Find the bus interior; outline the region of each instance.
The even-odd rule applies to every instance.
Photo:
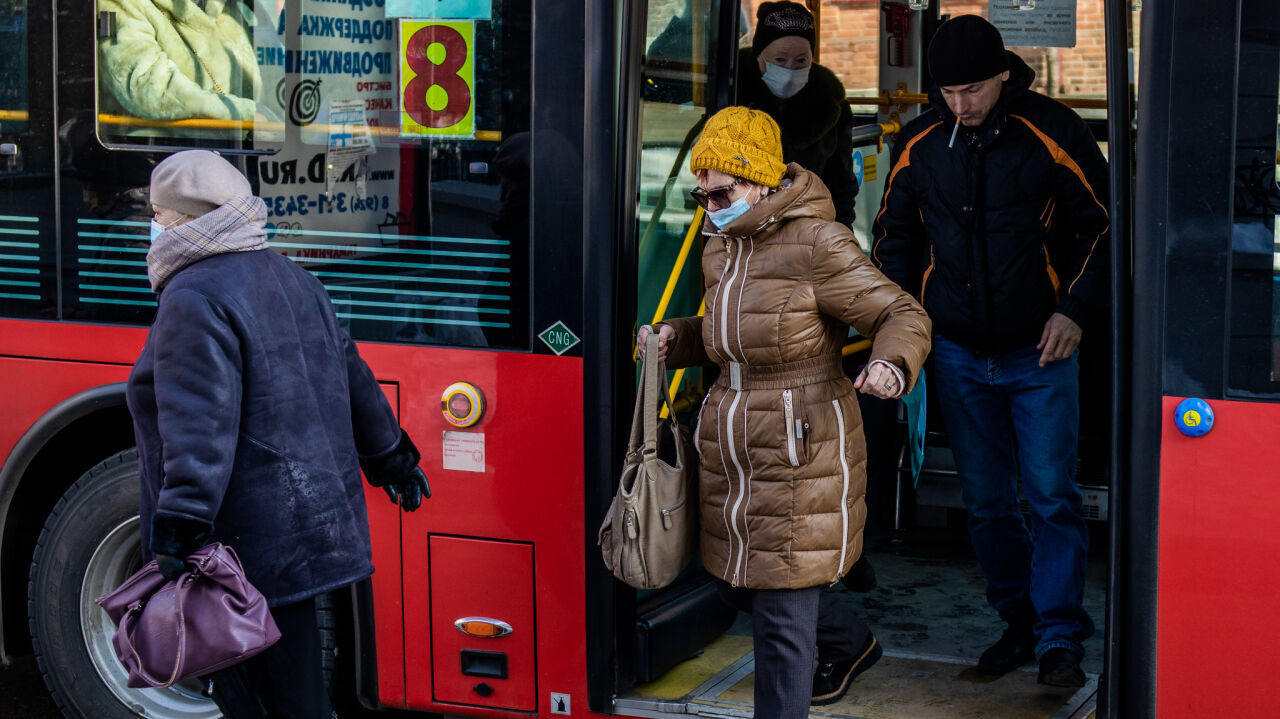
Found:
[[[1085,644],[1086,685],[1078,690],[1039,686],[1034,662],[995,680],[976,671],[977,658],[1006,626],[986,602],[984,580],[969,543],[958,482],[940,417],[926,410],[922,425],[900,402],[859,397],[868,449],[866,556],[873,571],[853,582],[857,591],[839,584],[831,586],[870,625],[886,653],[874,667],[857,678],[841,702],[812,709],[812,717],[1088,717],[1096,710],[1099,679],[1103,671],[1108,575],[1109,426],[1104,421],[1111,401],[1109,336],[1105,319],[1081,344],[1082,421],[1076,479],[1084,495],[1091,544],[1084,603],[1098,629]],[[708,111],[734,98],[725,78],[733,64],[725,55],[749,45],[758,2],[653,2],[633,16],[633,44],[643,47],[638,135],[637,324],[701,312],[699,207],[686,199],[695,182],[687,170],[689,149]],[[618,714],[655,717],[682,713],[713,716],[752,716],[752,665],[750,617],[724,609],[696,566],[670,589],[639,592],[620,601],[617,643],[623,672],[614,706]],[[832,69],[843,82],[855,119],[855,169],[859,183],[854,230],[864,251],[869,252],[871,228],[889,172],[892,132],[927,107],[922,50],[937,25],[949,15],[1009,16],[1014,23],[1035,2],[936,0],[919,27],[910,26],[917,4],[808,2],[819,30],[814,62]],[[1133,70],[1140,12],[1132,8],[1119,35],[1124,46],[1109,45],[1104,33],[1104,3],[1081,0],[1068,14],[1071,37],[1049,38],[1042,47],[1005,42],[1037,71],[1035,89],[1070,104],[1088,123],[1106,154],[1112,117],[1129,128],[1133,117],[1107,109],[1106,53],[1120,53]],[[677,416],[691,421],[709,379],[696,369],[670,373]],[[845,350],[845,369],[852,378],[867,360],[869,342],[854,335]],[[914,470],[908,434],[924,447]],[[1135,74],[1123,90],[1133,96]],[[629,668],[636,683],[625,687]]]

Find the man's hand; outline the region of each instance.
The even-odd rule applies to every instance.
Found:
[[[1074,354],[1082,338],[1082,328],[1071,319],[1060,313],[1054,313],[1047,322],[1042,333],[1042,337],[1036,348],[1043,351],[1038,366],[1043,367],[1052,362],[1068,358]]]
[[[659,343],[658,347],[659,353],[657,357],[658,361],[665,361],[668,351],[668,344],[674,336],[675,331],[670,325],[662,325],[658,331]],[[636,340],[639,355],[642,360],[645,359],[647,340],[652,331],[652,327],[648,325],[642,325],[638,332]]]

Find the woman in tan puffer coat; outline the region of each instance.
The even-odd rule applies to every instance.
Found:
[[[753,614],[756,714],[769,717],[807,716],[808,705],[838,701],[854,677],[880,657],[880,646],[850,608],[820,588],[837,581],[860,556],[865,517],[865,450],[855,389],[883,398],[900,397],[910,389],[930,348],[931,324],[920,305],[877,270],[861,252],[849,227],[836,223],[831,196],[819,178],[796,164],[783,165],[779,128],[766,113],[733,106],[710,117],[690,157],[698,181],[694,194],[707,210],[703,258],[706,316],[671,319],[659,324],[660,348],[669,368],[715,363],[722,372],[703,402],[696,434],[700,456],[700,545],[702,561],[728,602]],[[841,370],[841,351],[851,326],[873,340],[870,363],[852,383]],[[816,643],[821,670],[809,686]],[[636,338],[641,348],[652,328],[645,326]]]

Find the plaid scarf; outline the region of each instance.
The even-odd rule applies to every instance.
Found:
[[[231,252],[244,252],[265,249],[269,246],[264,228],[266,217],[266,205],[260,197],[246,196],[231,200],[208,213],[184,224],[164,232],[155,240],[147,254],[148,277],[153,291],[158,292],[171,277],[189,264],[210,256]]]

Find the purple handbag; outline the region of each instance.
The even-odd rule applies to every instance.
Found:
[[[186,558],[187,570],[176,580],[165,580],[153,559],[114,591],[95,600],[118,626],[113,642],[118,657],[128,672],[128,687],[166,687],[189,677],[205,675],[241,662],[267,649],[281,637],[263,595],[247,581],[238,557],[230,547],[213,542]]]

